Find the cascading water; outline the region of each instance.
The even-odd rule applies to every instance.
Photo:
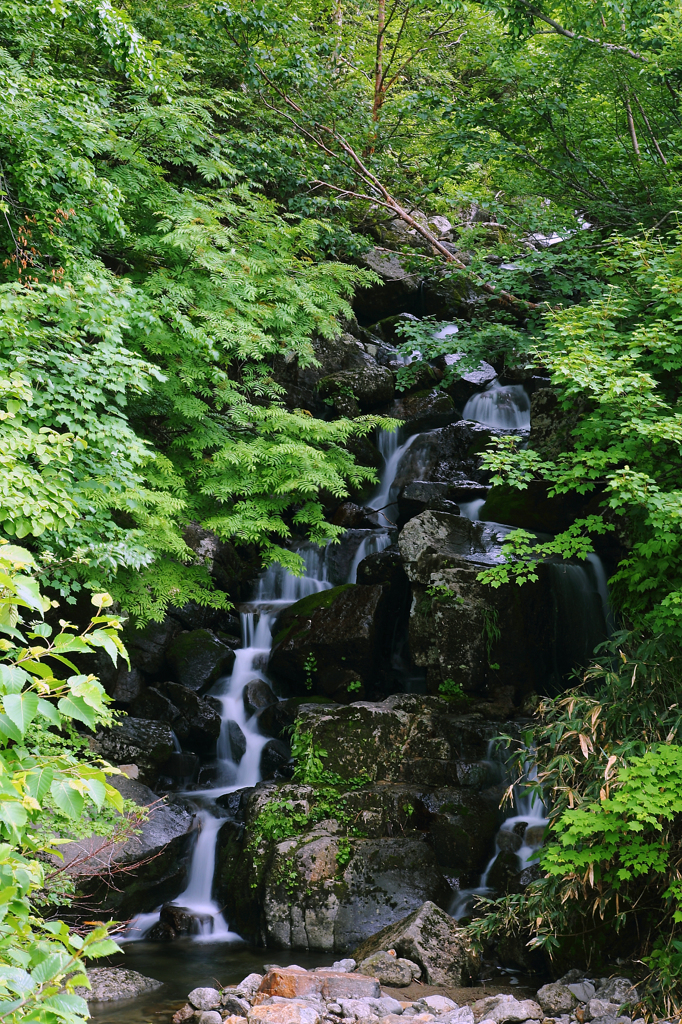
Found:
[[[257,581],[254,598],[241,613],[242,647],[236,651],[232,675],[218,681],[211,693],[222,702],[222,721],[215,764],[211,766],[212,786],[185,794],[197,804],[198,837],[193,852],[187,887],[172,903],[190,912],[195,922],[195,938],[211,941],[239,941],[240,937],[231,931],[212,895],[217,836],[225,818],[217,799],[235,790],[253,786],[260,780],[260,757],[267,738],[260,733],[256,716],[247,717],[243,697],[245,685],[256,678],[269,682],[264,672],[272,646],[271,626],[280,610],[303,598],[335,586],[328,578],[328,547],[323,549],[309,543],[297,549],[303,561],[304,575],[295,576],[275,563]],[[370,507],[387,512],[387,526],[392,526],[391,514],[393,506],[383,509],[392,500],[391,490],[401,458],[417,435],[398,447],[398,434],[382,431],[378,444],[386,462],[378,489]],[[358,564],[369,554],[383,550],[392,542],[387,530],[372,532],[360,542],[351,561],[347,582],[356,582]],[[159,921],[157,912],[137,916],[129,925],[124,939],[140,939]],[[246,748],[239,762],[234,758],[231,737],[236,724],[246,740]]]
[[[494,852],[481,875],[478,886],[457,891],[449,911],[456,920],[470,916],[475,907],[476,896],[489,895],[493,891],[489,884],[489,876],[500,853],[515,853],[519,874],[535,863],[535,856],[542,845],[548,820],[546,816],[547,809],[537,789],[521,784],[513,788],[514,812],[505,819],[497,833]],[[504,768],[494,757],[495,741],[490,741],[487,759],[491,767]],[[534,767],[528,769],[528,778],[531,782],[535,776]]]
[[[395,526],[398,513],[398,508],[396,502],[397,494],[394,484],[402,458],[415,440],[418,434],[411,435],[402,445],[398,445],[398,430],[392,432],[381,431],[378,440],[378,447],[385,463],[378,490],[368,503],[367,507],[376,510],[377,521],[380,525]]]
[[[496,429],[507,430],[528,430],[530,426],[530,401],[527,393],[522,385],[502,385],[497,381],[493,381],[486,390],[474,394],[467,402],[463,411],[463,419],[472,420]]]

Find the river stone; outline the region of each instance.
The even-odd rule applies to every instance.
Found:
[[[273,628],[273,646],[268,669],[273,676],[302,696],[309,693],[332,698],[336,701],[348,703],[363,694],[357,685],[372,682],[378,670],[381,646],[379,642],[385,611],[384,588],[377,585],[346,584],[305,597],[280,613]]]
[[[351,958],[347,958],[334,962],[331,969],[335,971],[346,972],[351,972],[355,971],[357,964],[355,960]]]
[[[222,1024],[222,1017],[218,1011],[212,1010],[214,1011],[201,1011],[196,1014],[196,1018],[197,1024]]]
[[[261,679],[256,678],[251,680],[245,685],[242,696],[245,710],[247,717],[257,713],[270,705],[277,704],[277,698],[268,683]]]
[[[247,742],[243,731],[237,722],[233,720],[229,720],[226,724],[226,731],[230,746],[230,751],[232,759],[235,763],[239,764],[246,751],[247,746]]]
[[[261,751],[260,766],[261,776],[263,780],[267,780],[273,776],[291,762],[291,751],[289,746],[283,741],[279,739],[271,739],[266,742]]]
[[[174,731],[183,744],[196,752],[204,753],[218,738],[221,728],[221,714],[219,708],[213,703],[217,699],[212,697],[202,698],[193,690],[178,683],[166,683],[166,690],[173,704],[177,706],[179,713],[172,722]]]
[[[280,1003],[276,1004],[255,1006],[250,1011],[248,1018],[249,1024],[319,1024],[321,1014],[311,1005]]]
[[[472,1009],[469,1005],[465,1005],[442,1015],[439,1019],[438,1024],[474,1024],[474,1014]]]
[[[207,629],[198,629],[180,633],[173,641],[168,650],[166,660],[175,681],[192,690],[201,692],[209,688],[212,683],[222,676],[228,675],[232,670],[235,659],[234,651],[219,640],[213,632]]]
[[[247,1016],[250,1008],[250,1001],[246,998],[241,998],[235,994],[223,993],[221,999],[223,1008],[229,1015]]]
[[[163,670],[167,648],[180,630],[180,624],[167,614],[161,622],[151,621],[141,630],[133,629],[128,625],[124,631],[124,641],[130,655],[132,665],[147,674],[156,677]]]
[[[556,1016],[571,1012],[577,1005],[579,1001],[569,987],[558,982],[554,982],[541,987],[537,993],[537,1001],[548,1016]]]
[[[172,1024],[182,1024],[195,1016],[195,1009],[189,1004],[186,1004],[175,1012],[172,1017]]]
[[[368,322],[395,314],[396,310],[411,310],[412,306],[419,306],[419,287],[423,279],[418,273],[406,270],[399,256],[386,252],[378,247],[363,254],[361,258],[364,264],[382,279],[380,283],[356,290],[353,303],[357,316]]]
[[[382,984],[398,987],[403,987],[409,985],[415,976],[419,978],[420,970],[418,966],[388,953],[382,950],[363,960],[357,967],[358,972],[370,976],[377,977]]]
[[[596,994],[599,999],[606,1000],[620,1005],[624,1003],[638,1003],[639,997],[637,990],[630,979],[623,977],[617,977],[602,981],[598,988]]]
[[[246,976],[235,988],[235,994],[244,999],[251,1000],[259,988],[263,980],[264,975],[253,972]]]
[[[192,990],[187,997],[189,1002],[198,1010],[207,1011],[213,1010],[221,1005],[221,994],[219,990],[209,987],[199,987]]]
[[[587,1003],[596,996],[595,986],[589,981],[583,981],[575,983],[566,986],[575,997],[579,1003]]]
[[[431,985],[464,985],[477,974],[478,960],[468,947],[464,933],[452,918],[432,902],[428,900],[419,908],[400,921],[385,928],[364,942],[354,953],[355,960],[361,960],[382,949],[393,948],[401,956],[418,964],[422,970],[422,980]]]
[[[378,998],[381,994],[378,980],[361,975],[324,969],[308,972],[298,968],[272,968],[265,976],[258,989],[259,993],[272,997],[278,996],[288,999],[319,995],[328,1000],[347,999]]]
[[[599,998],[591,998],[587,1004],[586,1020],[591,1020],[604,1017],[617,1017],[619,1009],[621,1004],[603,999]]]
[[[101,967],[99,968],[89,968],[86,973],[91,985],[90,989],[81,986],[73,990],[75,994],[89,1001],[106,1002],[118,1000],[135,998],[145,992],[154,990],[162,986],[161,982],[146,977],[135,971],[118,967]]]
[[[439,1015],[459,1009],[458,1004],[453,1000],[441,995],[436,994],[424,997],[412,1005],[421,1012],[431,1012]]]
[[[543,1020],[544,1014],[539,1004],[533,1000],[529,999],[520,1001],[512,996],[503,994],[484,998],[475,1002],[472,1007],[476,1024],[484,1020],[493,1020],[500,1024],[507,1022],[513,1024],[530,1020]]]

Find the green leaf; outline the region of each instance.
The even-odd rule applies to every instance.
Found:
[[[92,708],[80,697],[72,696],[74,697],[63,697],[58,702],[58,710],[66,717],[74,719],[82,722],[93,730],[97,721],[97,717]]]
[[[43,1000],[43,1006],[54,1013],[59,1017],[66,1019],[71,1019],[75,1016],[88,1018],[89,1014],[87,1002],[82,998],[76,995],[63,993],[58,995],[50,996]]]
[[[58,727],[61,725],[61,717],[57,708],[49,701],[44,698],[39,698],[38,703],[38,714],[47,719],[52,724]]]
[[[48,791],[54,778],[54,771],[51,766],[47,765],[33,769],[27,774],[26,779],[30,794],[36,800],[40,802]]]
[[[7,714],[2,713],[0,716],[0,735],[6,736],[5,738],[13,741],[19,743],[23,740],[23,735],[16,725],[9,717]]]
[[[94,943],[87,947],[87,956],[94,958],[111,955],[120,951],[120,948],[117,943],[110,939],[106,939]]]
[[[82,813],[84,805],[84,797],[75,789],[71,786],[67,780],[59,779],[52,782],[50,788],[51,794],[57,806],[70,817],[74,818],[78,818]]]
[[[17,831],[27,824],[28,817],[28,813],[19,800],[4,799],[0,799],[0,820],[6,824],[12,831]]]
[[[85,788],[98,809],[101,809],[106,799],[106,787],[104,783],[97,779],[87,779],[85,782]]]
[[[32,979],[41,985],[63,973],[67,966],[71,963],[72,959],[67,953],[61,953],[57,952],[49,955],[31,970]]]
[[[6,713],[23,736],[38,711],[39,701],[37,694],[30,692],[26,692],[19,694],[11,694],[3,696],[3,702]]]

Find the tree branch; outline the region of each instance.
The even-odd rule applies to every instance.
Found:
[[[522,5],[527,8],[532,15],[550,26],[558,34],[573,40],[582,40],[599,46],[611,52],[622,52],[637,60],[648,63],[648,58],[626,46],[605,42],[567,29],[558,22],[544,13],[527,0],[518,0]]]

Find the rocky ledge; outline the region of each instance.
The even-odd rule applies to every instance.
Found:
[[[442,994],[433,994],[411,1001],[397,999],[382,990],[382,983],[398,987],[408,985],[423,974],[419,964],[398,956],[396,950],[381,950],[359,963],[354,958],[337,961],[330,967],[307,971],[297,966],[283,968],[266,964],[266,975],[251,974],[238,985],[222,989],[198,988],[189,993],[187,1004],[174,1014],[173,1024],[319,1024],[407,1024],[467,1024],[630,1024],[634,1019],[623,1010],[638,1004],[638,993],[629,979],[620,977],[590,979],[574,969],[558,981],[539,988],[535,999],[518,999],[510,994],[496,994],[461,1005]],[[644,1018],[636,1018],[633,1024],[644,1024]]]

